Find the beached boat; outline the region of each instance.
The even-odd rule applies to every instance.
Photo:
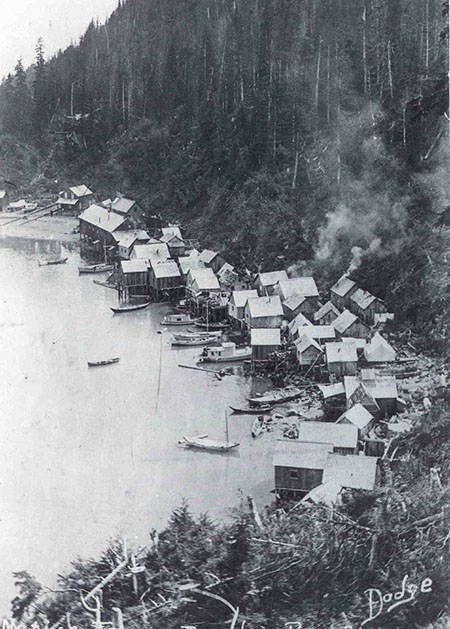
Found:
[[[246,360],[251,357],[252,351],[251,347],[240,348],[236,348],[236,344],[233,342],[224,342],[224,343],[205,348],[200,358],[200,362],[233,362]]]
[[[221,330],[226,329],[230,327],[230,324],[221,322],[210,322],[196,321],[195,324],[197,327],[202,328],[208,330]]]
[[[296,399],[304,394],[304,390],[296,387],[287,387],[283,389],[277,389],[257,397],[248,398],[250,405],[255,406],[281,404]]]
[[[44,261],[39,261],[39,266],[57,265],[66,263],[68,259],[68,257],[64,257],[64,258],[55,259],[51,259]]]
[[[151,302],[144,302],[146,303],[131,305],[124,305],[116,307],[111,307],[111,310],[115,313],[122,313],[131,312],[144,309],[148,307],[150,303]]]
[[[192,347],[208,345],[209,344],[214,343],[218,340],[215,337],[211,336],[210,337],[182,338],[177,338],[173,337],[171,344],[173,346]]]
[[[266,431],[266,425],[265,423],[264,416],[258,416],[253,422],[251,434],[253,438],[255,438],[261,434]]]
[[[107,271],[111,271],[114,269],[114,265],[110,264],[96,264],[92,265],[78,267],[79,274],[87,274],[102,273]]]
[[[222,441],[210,439],[207,434],[190,437],[182,437],[184,438],[178,442],[188,448],[192,448],[220,452],[226,452],[238,447],[241,444],[234,442],[230,442],[229,437],[227,413],[225,411],[225,421],[226,441]]]
[[[189,325],[196,322],[197,320],[192,318],[189,314],[183,313],[178,314],[170,314],[165,316],[161,322],[161,325],[176,326]]]
[[[120,359],[119,357],[114,357],[116,358],[112,358],[99,361],[88,361],[88,366],[90,367],[103,366],[118,363]]]
[[[260,414],[265,412],[269,412],[272,408],[271,406],[267,404],[268,405],[263,405],[256,407],[252,407],[244,408],[234,407],[230,405],[230,407],[233,413],[238,414]]]

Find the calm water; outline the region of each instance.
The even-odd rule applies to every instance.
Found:
[[[252,417],[229,416],[230,439],[240,441],[239,453],[224,455],[182,450],[176,443],[183,435],[206,433],[215,438],[224,437],[224,413],[228,403],[244,404],[251,387],[250,379],[235,374],[220,382],[208,374],[179,368],[178,363],[194,365],[200,348],[172,350],[169,344],[170,333],[156,334],[167,307],[155,304],[143,311],[124,315],[113,315],[109,308],[117,302],[116,292],[93,284],[91,276],[78,276],[79,253],[61,250],[59,243],[16,238],[0,238],[0,409],[0,440],[2,455],[0,481],[0,613],[7,613],[13,592],[11,572],[27,569],[46,585],[53,584],[56,573],[64,571],[75,556],[89,557],[100,553],[108,539],[119,534],[146,544],[150,529],[163,527],[172,508],[187,497],[194,512],[208,512],[215,518],[225,517],[243,494],[252,493],[262,504],[269,501],[272,477],[271,444],[268,434],[253,442],[250,433]],[[38,258],[63,253],[70,256],[67,265],[38,267]],[[86,360],[120,355],[120,364],[88,370]]]

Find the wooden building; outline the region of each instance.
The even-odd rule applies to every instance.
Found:
[[[104,259],[112,260],[115,256],[118,250],[118,243],[120,236],[116,236],[116,231],[123,235],[123,231],[128,229],[129,225],[126,217],[125,217],[96,204],[92,204],[79,215],[80,244],[82,253],[87,253],[91,256],[103,261]]]
[[[273,294],[275,286],[278,282],[283,281],[289,279],[286,271],[282,270],[280,271],[276,271],[260,273],[257,276],[255,280],[255,286],[260,296],[269,296]]]
[[[296,316],[299,312],[311,318],[318,307],[319,293],[315,281],[313,277],[298,277],[285,280],[279,280],[274,287],[274,294],[278,294],[286,310],[285,314],[291,319]]]
[[[375,418],[360,402],[347,410],[336,420],[336,424],[341,425],[351,425],[356,427],[360,440],[366,437],[372,429],[376,422]]]
[[[349,279],[345,274],[334,284],[330,290],[330,300],[339,310],[343,310],[349,307],[350,303],[350,298],[358,288],[358,287],[354,281]]]
[[[187,284],[187,280],[189,271],[199,269],[206,268],[205,264],[199,258],[200,254],[198,250],[192,249],[189,254],[178,258],[177,262],[179,266],[181,274],[184,284]]]
[[[354,313],[365,323],[370,326],[374,325],[375,321],[375,315],[388,312],[384,303],[384,302],[370,293],[361,289],[357,289],[350,297],[349,308]]]
[[[146,261],[141,259],[134,259],[132,260],[122,260],[119,265],[118,270],[118,275],[119,295],[125,299],[132,295],[149,295],[149,280],[148,265]]]
[[[322,306],[314,313],[313,318],[314,324],[319,325],[331,325],[333,322],[340,314],[339,310],[336,307],[330,300]]]
[[[298,421],[298,436],[297,441],[305,443],[315,443],[332,444],[334,453],[345,455],[358,454],[358,442],[359,436],[357,427],[353,425],[349,425],[316,421]]]
[[[95,195],[86,185],[82,184],[83,185],[74,186],[60,192],[58,200],[56,202],[56,208],[62,212],[71,214],[77,216],[95,202]]]
[[[199,253],[199,259],[204,263],[206,267],[208,267],[212,269],[214,273],[218,272],[225,262],[225,259],[217,252],[210,250],[206,249]]]
[[[163,261],[151,262],[149,270],[149,280],[150,292],[156,301],[180,298],[183,287],[179,268],[174,260],[169,259]]]
[[[183,239],[176,235],[172,234],[163,234],[160,239],[161,242],[166,243],[169,249],[171,257],[175,259],[185,255],[186,249],[186,244]]]
[[[230,264],[226,262],[219,270],[217,273],[217,276],[222,289],[225,290],[233,290],[238,282],[239,277],[234,267]],[[255,292],[257,297],[256,290]]]
[[[130,255],[130,259],[138,258],[147,260],[150,263],[155,263],[171,259],[170,258],[170,253],[167,244],[159,242],[150,242],[146,244],[140,244],[136,243],[133,247]]]
[[[324,471],[327,463],[328,456],[333,450],[333,443],[303,443],[296,441],[284,441],[277,441],[273,461],[275,477],[275,492],[281,498],[296,498],[301,497],[322,483]]]
[[[308,367],[319,362],[323,353],[323,349],[307,332],[300,337],[295,342],[297,358],[299,363],[302,367]]]
[[[258,296],[257,292],[254,288],[250,290],[241,290],[232,292],[228,305],[228,316],[232,323],[237,327],[242,327],[244,320],[244,314],[246,302],[250,298],[257,298]]]
[[[396,353],[393,347],[385,340],[378,331],[364,349],[364,356],[368,363],[377,363],[394,362],[396,359]]]
[[[332,325],[338,334],[340,336],[360,338],[367,338],[370,333],[368,326],[361,321],[355,314],[346,309],[332,322]]]
[[[110,203],[109,209],[110,209],[116,213],[126,217],[131,229],[140,229],[146,227],[146,222],[145,211],[141,204],[134,200],[123,197],[119,197]]]
[[[374,491],[380,479],[380,472],[379,459],[371,456],[355,455],[342,456],[334,453],[330,453],[327,458],[322,481],[324,484],[329,482],[338,483],[343,489],[352,490]]]
[[[303,328],[312,326],[312,324],[301,312],[288,324],[289,334],[290,338],[295,341],[298,338],[306,332]]]
[[[137,244],[146,244],[150,241],[150,237],[146,231],[142,230],[132,230],[120,232],[120,230],[116,232],[116,239],[118,239],[118,255],[123,260],[129,260],[134,246]]]
[[[220,292],[221,290],[220,285],[216,276],[212,269],[208,267],[202,268],[190,269],[187,274],[186,287],[193,296],[197,296],[202,295],[207,297]]]
[[[351,343],[341,343],[326,343],[325,347],[326,351],[326,358],[327,366],[331,381],[342,379],[345,376],[351,376],[356,375],[358,358],[355,345]]]
[[[342,382],[328,385],[317,385],[323,397],[323,406],[326,417],[330,421],[335,421],[346,409],[346,403],[345,388]]]
[[[307,327],[306,333],[315,340],[321,345],[330,342],[334,342],[336,338],[336,332],[332,326],[327,326],[311,325]]]
[[[279,329],[271,328],[256,328],[251,330],[251,336],[252,358],[252,362],[266,361],[272,353],[280,349],[281,343],[281,334]]]
[[[248,299],[244,309],[244,320],[248,328],[279,328],[283,321],[284,316],[280,298],[277,296],[259,297]]]
[[[344,378],[344,383],[346,394],[346,400],[347,408],[351,408],[355,404],[360,403],[375,416],[379,419],[383,419],[386,416],[390,417],[398,411],[398,390],[395,376],[384,376],[376,374],[374,370],[362,369],[360,377],[350,376]]]

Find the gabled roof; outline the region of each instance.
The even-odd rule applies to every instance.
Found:
[[[194,283],[199,291],[216,290],[220,290],[220,286],[217,278],[211,268],[207,267],[205,268],[190,269],[189,274],[191,279],[190,284],[193,287]]]
[[[366,345],[366,339],[364,338],[345,337],[341,337],[341,342],[344,343],[352,344],[358,349],[363,349]]]
[[[57,204],[64,205],[74,206],[78,203],[79,199],[78,198],[74,199],[69,198],[59,197],[57,201],[56,202]]]
[[[304,332],[300,329],[303,327],[312,326],[312,323],[300,312],[288,325],[291,335],[295,335],[298,332]]]
[[[304,326],[306,330],[300,330],[301,333],[305,332],[304,333],[317,340],[334,339],[336,335],[333,326],[329,325],[311,325],[309,326]]]
[[[176,277],[180,277],[180,272],[176,263],[174,260],[167,260],[163,261],[153,262],[151,265],[151,271],[157,279]]]
[[[243,308],[245,305],[248,299],[254,298],[258,298],[258,294],[255,288],[250,290],[243,290],[233,291],[230,300],[237,308]]]
[[[120,214],[124,214],[125,215],[129,213],[136,203],[136,201],[122,197],[115,199],[111,204],[110,208]]]
[[[332,286],[330,290],[339,296],[344,297],[348,294],[349,291],[356,287],[356,283],[345,275],[344,275]]]
[[[333,451],[333,443],[303,443],[296,441],[279,440],[276,444],[273,460],[273,465],[279,467],[290,467],[300,469],[307,469],[324,470],[329,453]]]
[[[310,501],[316,504],[324,504],[330,507],[338,501],[340,494],[342,490],[342,486],[336,481],[329,481],[314,488],[305,495],[302,500],[303,502]]]
[[[80,214],[79,219],[110,233],[120,228],[126,220],[126,217],[125,217],[96,204],[92,204]]]
[[[205,268],[204,263],[198,259],[198,256],[193,256],[189,255],[187,256],[182,256],[178,258],[178,262],[183,275],[187,274],[190,269],[196,269]]]
[[[148,234],[143,230],[132,230],[128,231],[124,231],[123,234],[116,234],[119,238],[118,243],[120,247],[128,248],[132,246],[136,240],[149,240],[150,238]]]
[[[344,395],[345,393],[344,383],[340,382],[339,383],[328,385],[317,385],[323,396],[325,400],[339,395]]]
[[[292,295],[283,301],[283,306],[287,308],[293,312],[294,311],[305,301],[307,300],[307,297],[303,295]]]
[[[209,264],[213,261],[215,257],[219,255],[219,253],[211,250],[205,249],[199,255],[199,259],[205,263],[205,264]]]
[[[361,384],[363,385],[368,394],[375,399],[396,399],[398,395],[397,383],[395,376],[377,376],[373,379],[361,379],[355,376],[345,376],[344,381],[347,400]]]
[[[396,357],[396,353],[393,347],[377,332],[364,350],[364,355],[368,362],[390,362],[394,361]]]
[[[170,258],[170,253],[167,244],[163,243],[155,243],[153,244],[134,245],[132,253],[132,257],[142,258],[154,261],[165,260]]]
[[[225,262],[222,266],[217,273],[218,277],[221,278],[225,275],[229,273],[231,273],[235,274],[235,271],[233,266],[227,262]]]
[[[358,317],[346,309],[333,321],[331,325],[333,326],[336,331],[342,334],[347,330],[356,322],[360,322],[359,321]]]
[[[339,316],[340,312],[336,307],[331,301],[327,301],[315,314],[314,312],[314,321],[320,321],[324,316],[330,312],[334,313],[337,316],[335,317]]]
[[[76,196],[79,198],[90,195],[94,194],[93,193],[86,185],[82,184],[77,186],[70,187],[70,191]]]
[[[319,344],[313,338],[306,333],[297,339],[296,346],[297,353],[301,354],[305,351],[312,347],[316,348],[322,353],[323,351]]]
[[[326,355],[327,363],[333,363],[354,362],[356,363],[358,359],[357,355],[356,348],[353,344],[349,343],[326,343]]]
[[[327,422],[309,421],[303,421],[299,423],[299,432],[298,441],[302,442],[317,443],[332,443],[334,447],[343,448],[356,448],[358,440],[358,427],[351,425],[339,424]]]
[[[175,225],[171,225],[173,226],[164,227],[161,229],[163,236],[165,236],[170,235],[175,236],[183,240],[182,234],[180,228]]]
[[[281,336],[280,329],[274,328],[255,328],[251,330],[251,346],[281,346]]]
[[[183,245],[185,244],[182,238],[174,234],[168,233],[170,234],[163,234],[160,239],[160,241],[168,244],[172,246],[176,245],[177,244]]]
[[[259,297],[248,299],[247,303],[247,307],[251,318],[274,317],[283,315],[283,310],[280,298],[277,296],[273,296],[269,297],[265,296],[266,297]]]
[[[319,293],[314,278],[309,276],[310,277],[302,277],[292,278],[285,280],[279,280],[279,288],[280,294],[286,299],[294,295],[302,295],[305,297],[316,297]]]
[[[337,454],[329,454],[327,459],[322,481],[323,483],[332,482],[338,483],[345,488],[352,489],[373,490],[375,485],[377,472],[378,458],[370,456],[348,455],[344,456]]]
[[[359,429],[365,428],[373,419],[372,415],[363,405],[359,403],[344,412],[336,421],[337,425],[346,420],[352,424]]]
[[[260,273],[258,274],[257,279],[262,286],[266,287],[270,286],[274,286],[277,282],[287,280],[289,279],[286,270],[282,270],[280,271],[276,271]]]
[[[121,260],[121,266],[123,274],[130,273],[147,272],[148,268],[148,265],[146,260],[140,258],[136,258],[131,260]]]
[[[366,310],[374,301],[378,299],[369,292],[359,288],[353,294],[350,298],[357,306],[363,310]],[[380,301],[382,300],[377,300]]]

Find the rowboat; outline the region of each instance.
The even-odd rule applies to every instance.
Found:
[[[230,324],[225,323],[221,322],[214,322],[216,323],[210,322],[196,321],[195,324],[197,327],[206,329],[207,330],[221,330],[226,329],[230,327]]]
[[[200,362],[234,362],[246,360],[251,357],[252,353],[251,347],[237,348],[234,342],[224,342],[224,343],[205,348],[200,358]]]
[[[122,313],[131,312],[144,309],[148,307],[150,303],[151,302],[144,302],[146,303],[131,305],[127,305],[116,307],[111,307],[111,310],[115,313]]]
[[[193,323],[196,323],[196,319],[191,318],[190,314],[181,313],[179,314],[166,315],[161,322],[161,325],[180,326],[185,325],[189,325]]]
[[[102,273],[107,271],[111,271],[114,269],[114,265],[110,264],[95,264],[93,265],[78,267],[79,274],[85,274]]]
[[[259,414],[270,411],[272,407],[270,405],[266,404],[267,405],[263,405],[256,407],[241,408],[230,406],[231,409],[233,413],[238,414]]]
[[[184,338],[177,338],[173,337],[171,344],[173,346],[182,346],[187,347],[192,346],[190,347],[202,346],[210,344],[216,342],[216,338],[212,336],[210,337]]]
[[[200,449],[219,452],[226,452],[239,446],[239,443],[227,442],[223,442],[216,440],[210,439],[206,436],[201,435],[197,437],[184,437],[179,443],[183,445],[188,448]]]
[[[119,357],[114,357],[116,358],[112,358],[99,361],[88,361],[88,366],[90,367],[103,366],[111,364],[118,363],[120,359]]]
[[[117,286],[113,284],[108,282],[104,282],[100,280],[93,279],[92,281],[93,283],[104,287],[109,288],[116,290],[118,290],[118,288]]]
[[[251,433],[253,438],[255,438],[264,432],[266,428],[265,425],[264,417],[262,416],[258,416],[254,421],[252,426],[252,430]]]
[[[223,333],[219,331],[215,332],[214,331],[208,332],[192,332],[186,331],[188,332],[178,332],[173,334],[174,339],[181,340],[191,339],[212,338],[219,339]]]
[[[44,261],[39,261],[39,266],[57,265],[66,263],[68,259],[68,257],[64,257],[66,258],[52,259]]]
[[[257,397],[248,398],[250,405],[255,406],[281,404],[296,399],[304,394],[304,390],[296,387],[287,387],[283,389],[278,389]]]

